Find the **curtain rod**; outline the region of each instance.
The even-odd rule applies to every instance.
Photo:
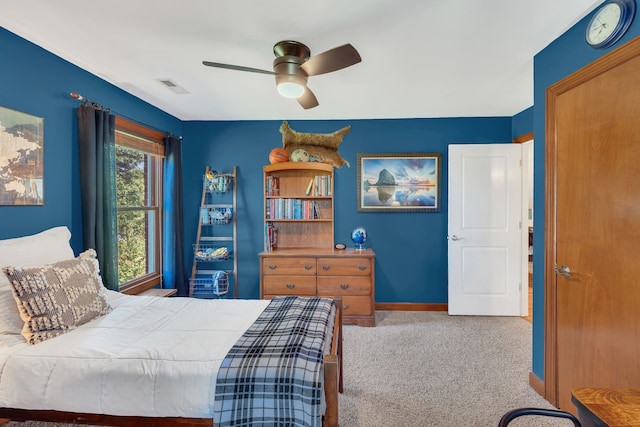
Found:
[[[182,136],[176,135],[172,133],[146,124],[122,114],[105,107],[98,103],[94,101],[90,100],[75,92],[71,92],[70,95],[73,98],[82,101],[83,105],[89,105],[97,109],[113,112],[115,114],[119,116],[142,126],[152,129],[170,136],[176,137],[182,140]]]

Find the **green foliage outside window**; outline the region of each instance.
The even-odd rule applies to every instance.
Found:
[[[147,211],[143,208],[149,204],[145,184],[147,160],[148,155],[140,151],[121,146],[116,146],[116,182],[118,213],[118,277],[121,284],[147,274]]]

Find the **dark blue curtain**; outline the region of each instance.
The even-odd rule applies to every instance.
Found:
[[[119,286],[117,271],[117,218],[115,166],[115,117],[102,109],[98,109],[88,105],[82,105],[77,109],[80,177],[83,233],[83,242],[84,250],[91,248],[95,249],[99,263],[103,282],[107,289],[118,290]]]
[[[177,296],[189,296],[189,289],[184,260],[184,248],[182,198],[182,178],[181,141],[178,137],[168,136],[165,140],[164,180],[163,185],[164,190],[163,225],[163,288],[177,288]]]

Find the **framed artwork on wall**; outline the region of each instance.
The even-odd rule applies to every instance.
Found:
[[[23,205],[44,205],[43,195],[44,127],[44,119],[26,113],[0,106],[0,205],[18,206]]]
[[[357,153],[357,210],[361,212],[439,212],[441,208],[441,153]]]

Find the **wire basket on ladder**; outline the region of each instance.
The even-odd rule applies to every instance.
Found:
[[[233,209],[226,207],[202,207],[201,209],[200,220],[203,225],[212,225],[229,224],[233,217]]]
[[[210,171],[207,173],[205,173],[204,180],[204,185],[208,192],[214,192],[223,193],[227,192],[230,188],[231,181],[231,177],[227,175],[219,175],[214,171]]]
[[[195,278],[190,280],[190,296],[197,298],[215,298],[223,296],[227,294],[229,289],[229,279],[227,271],[218,270],[213,272],[209,277],[203,277]]]
[[[229,259],[233,253],[232,249],[228,248],[224,246],[220,247],[216,245],[203,243],[198,243],[193,245],[194,253],[194,257],[199,261],[210,261],[208,262],[217,261],[223,261]]]

